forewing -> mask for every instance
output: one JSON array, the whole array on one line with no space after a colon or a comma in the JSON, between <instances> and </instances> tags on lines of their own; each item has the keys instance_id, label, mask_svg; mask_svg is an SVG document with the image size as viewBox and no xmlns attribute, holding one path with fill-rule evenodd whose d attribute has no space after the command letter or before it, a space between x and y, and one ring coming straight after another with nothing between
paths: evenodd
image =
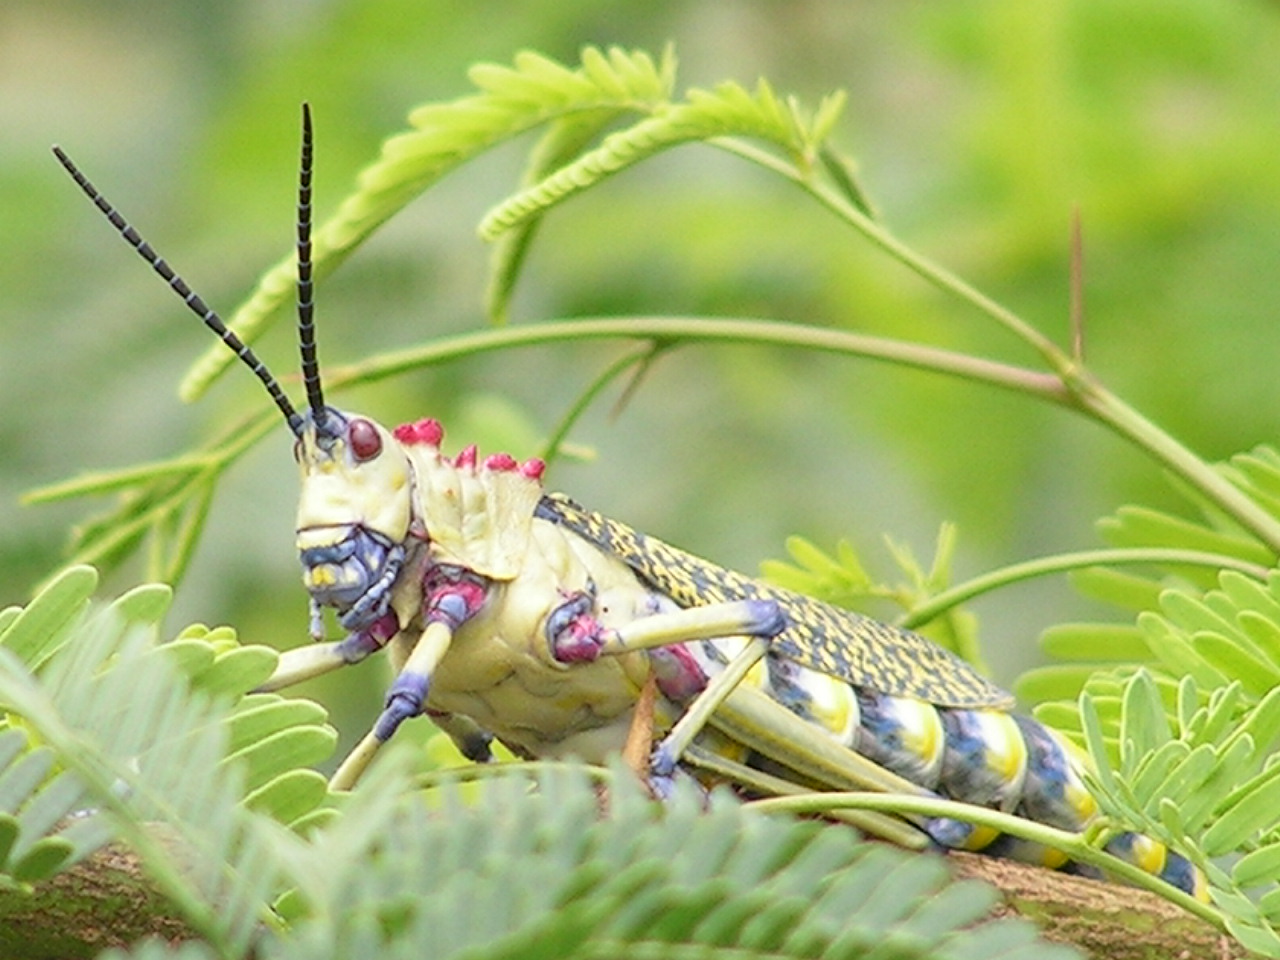
<instances>
[{"instance_id":1,"label":"forewing","mask_svg":"<svg viewBox=\"0 0 1280 960\"><path fill-rule=\"evenodd\" d=\"M966 708L1009 708L1013 697L981 676L966 662L922 636L722 568L586 508L559 494L549 494L540 501L536 515L566 528L626 563L641 579L685 608L738 599L772 599L785 610L791 625L773 641L773 651L810 668L859 686L893 695L914 697L940 706Z\"/></svg>"}]
</instances>

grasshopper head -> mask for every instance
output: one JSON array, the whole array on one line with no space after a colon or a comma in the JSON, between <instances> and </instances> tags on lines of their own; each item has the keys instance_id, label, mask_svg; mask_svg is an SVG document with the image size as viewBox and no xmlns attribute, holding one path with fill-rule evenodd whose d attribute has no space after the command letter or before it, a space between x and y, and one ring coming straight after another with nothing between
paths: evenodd
<instances>
[{"instance_id":1,"label":"grasshopper head","mask_svg":"<svg viewBox=\"0 0 1280 960\"><path fill-rule=\"evenodd\" d=\"M374 421L324 406L318 415L313 410L304 415L293 451L301 471L301 490L297 521L297 544L306 587L317 606L332 606L344 615L343 625L356 630L386 612L381 594L386 593L402 561L412 516L412 473L408 458L389 432Z\"/></svg>"},{"instance_id":2,"label":"grasshopper head","mask_svg":"<svg viewBox=\"0 0 1280 960\"><path fill-rule=\"evenodd\" d=\"M311 218L312 129L309 109L304 103L302 153L298 199L297 248L298 329L308 409L298 413L264 363L116 211L58 147L53 150L61 163L127 242L144 259L262 383L296 438L295 455L302 471L302 495L298 516L298 546L313 607L313 633L319 630L318 606L336 607L347 630L362 630L387 617L393 583L404 565L411 514L411 469L405 454L389 432L371 420L343 413L325 405L315 348L312 297ZM377 629L385 633L388 626L384 619Z\"/></svg>"}]
</instances>

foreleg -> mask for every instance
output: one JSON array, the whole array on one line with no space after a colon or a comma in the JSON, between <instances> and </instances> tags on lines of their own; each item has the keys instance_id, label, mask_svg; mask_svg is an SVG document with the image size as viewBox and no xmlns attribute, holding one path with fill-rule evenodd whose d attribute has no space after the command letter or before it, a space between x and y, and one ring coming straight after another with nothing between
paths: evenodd
<instances>
[{"instance_id":1,"label":"foreleg","mask_svg":"<svg viewBox=\"0 0 1280 960\"><path fill-rule=\"evenodd\" d=\"M479 610L487 596L489 582L461 568L435 567L426 577L426 599L423 617L426 627L388 691L385 707L372 729L342 763L330 782L332 789L351 789L383 743L390 739L403 721L422 713L434 670L446 653L456 630Z\"/></svg>"},{"instance_id":2,"label":"foreleg","mask_svg":"<svg viewBox=\"0 0 1280 960\"><path fill-rule=\"evenodd\" d=\"M309 644L282 653L273 675L257 689L263 692L274 691L361 661L384 646L399 630L399 622L394 612L387 612L367 628L351 633L341 641Z\"/></svg>"}]
</instances>

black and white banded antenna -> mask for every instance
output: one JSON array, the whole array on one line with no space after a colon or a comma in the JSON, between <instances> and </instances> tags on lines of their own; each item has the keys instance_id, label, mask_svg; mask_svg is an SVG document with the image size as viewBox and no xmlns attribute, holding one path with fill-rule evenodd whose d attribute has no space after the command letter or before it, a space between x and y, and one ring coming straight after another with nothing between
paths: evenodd
<instances>
[{"instance_id":1,"label":"black and white banded antenna","mask_svg":"<svg viewBox=\"0 0 1280 960\"><path fill-rule=\"evenodd\" d=\"M293 406L266 365L224 322L218 313L206 304L86 177L60 147L56 145L52 148L57 159L130 247L140 255L182 300L254 374L264 386L295 436L301 437L304 419ZM315 347L313 318L311 246L311 212L312 134L309 106L303 105L303 139L297 223L299 337L302 356L302 373L311 413L317 423L324 421L324 404Z\"/></svg>"}]
</instances>

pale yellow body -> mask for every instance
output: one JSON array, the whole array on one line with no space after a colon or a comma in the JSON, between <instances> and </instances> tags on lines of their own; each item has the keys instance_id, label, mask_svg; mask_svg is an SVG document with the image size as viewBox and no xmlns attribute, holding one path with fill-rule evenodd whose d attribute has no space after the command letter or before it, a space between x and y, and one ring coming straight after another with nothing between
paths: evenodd
<instances>
[{"instance_id":1,"label":"pale yellow body","mask_svg":"<svg viewBox=\"0 0 1280 960\"><path fill-rule=\"evenodd\" d=\"M594 613L605 626L619 626L651 611L652 598L624 565L550 523L534 519L527 543L527 553L513 578L494 585L482 610L459 627L432 677L427 700L428 709L464 715L514 749L531 757L573 756L599 762L623 746L639 690L648 676L649 658L644 651L602 658L590 663L565 664L553 658L545 631L546 617L570 595L587 589L592 582L598 595ZM414 618L387 648L398 672L420 636L421 622ZM399 610L401 593L410 609L418 603L415 570L402 578L393 603Z\"/></svg>"}]
</instances>

